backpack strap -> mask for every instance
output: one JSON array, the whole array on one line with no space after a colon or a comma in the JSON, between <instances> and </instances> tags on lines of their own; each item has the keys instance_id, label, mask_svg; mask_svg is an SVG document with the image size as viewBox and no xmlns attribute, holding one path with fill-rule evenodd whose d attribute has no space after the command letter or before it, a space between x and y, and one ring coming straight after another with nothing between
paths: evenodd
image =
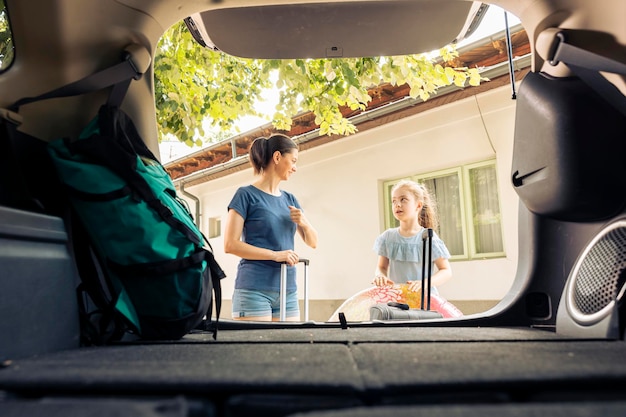
<instances>
[{"instance_id":1,"label":"backpack strap","mask_svg":"<svg viewBox=\"0 0 626 417\"><path fill-rule=\"evenodd\" d=\"M123 321L122 316L115 313L115 308L118 298L112 290L113 286L101 267L102 263L95 252L84 227L74 210L70 207L64 217L68 235L69 243L68 248L76 262L77 274L81 278L76 290L79 312L80 331L81 345L85 346L102 345L121 340L127 331L137 331L130 321Z\"/></svg>"}]
</instances>

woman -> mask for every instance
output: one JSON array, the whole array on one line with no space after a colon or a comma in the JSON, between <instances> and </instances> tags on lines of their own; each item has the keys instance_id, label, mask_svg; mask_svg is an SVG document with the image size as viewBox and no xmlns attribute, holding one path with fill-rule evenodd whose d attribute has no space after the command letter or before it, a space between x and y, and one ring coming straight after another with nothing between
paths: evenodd
<instances>
[{"instance_id":1,"label":"woman","mask_svg":"<svg viewBox=\"0 0 626 417\"><path fill-rule=\"evenodd\" d=\"M253 184L239 188L229 204L224 240L225 252L233 254L242 258L238 266L232 303L233 319L240 320L279 321L280 313L280 272L281 264L286 263L288 267L286 306L286 320L291 321L300 321L300 315L297 295L295 266L299 260L299 256L294 250L294 237L297 232L306 244L314 249L317 245L317 232L307 219L294 195L279 188L280 183L287 180L297 170L298 150L294 141L286 135L276 134L268 138L262 137L255 139L251 146L249 154L254 173L260 177Z\"/></svg>"}]
</instances>

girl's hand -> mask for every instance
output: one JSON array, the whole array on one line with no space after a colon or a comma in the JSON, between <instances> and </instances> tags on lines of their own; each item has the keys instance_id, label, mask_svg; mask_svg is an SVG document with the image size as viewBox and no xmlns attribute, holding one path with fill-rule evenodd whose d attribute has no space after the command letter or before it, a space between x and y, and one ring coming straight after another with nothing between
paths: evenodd
<instances>
[{"instance_id":1,"label":"girl's hand","mask_svg":"<svg viewBox=\"0 0 626 417\"><path fill-rule=\"evenodd\" d=\"M421 281L407 281L409 291L416 292L420 291L421 287Z\"/></svg>"},{"instance_id":2,"label":"girl's hand","mask_svg":"<svg viewBox=\"0 0 626 417\"><path fill-rule=\"evenodd\" d=\"M379 287L384 286L393 286L395 283L384 275L380 274L377 274L372 282L372 284L373 284Z\"/></svg>"},{"instance_id":3,"label":"girl's hand","mask_svg":"<svg viewBox=\"0 0 626 417\"><path fill-rule=\"evenodd\" d=\"M274 260L277 262L282 263L286 263L290 266L292 266L296 265L299 261L299 257L297 253L295 251L291 250L286 250L282 251L279 251L275 252L275 256Z\"/></svg>"}]
</instances>

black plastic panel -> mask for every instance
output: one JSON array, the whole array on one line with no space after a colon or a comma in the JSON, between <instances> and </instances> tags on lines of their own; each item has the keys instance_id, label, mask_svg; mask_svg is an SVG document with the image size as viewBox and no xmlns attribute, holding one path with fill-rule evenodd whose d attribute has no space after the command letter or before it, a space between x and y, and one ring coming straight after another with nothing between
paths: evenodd
<instances>
[{"instance_id":1,"label":"black plastic panel","mask_svg":"<svg viewBox=\"0 0 626 417\"><path fill-rule=\"evenodd\" d=\"M28 356L79 347L78 309L75 289L77 282L74 266L67 248L67 237L63 221L59 218L7 208L0 206L0 363Z\"/></svg>"},{"instance_id":2,"label":"black plastic panel","mask_svg":"<svg viewBox=\"0 0 626 417\"><path fill-rule=\"evenodd\" d=\"M516 126L512 170L512 181L516 191L529 210L536 214L566 221L591 221L609 218L621 211L626 201L626 164L623 159L626 154L626 118L579 78L552 79L542 74L528 73L519 89L516 117Z\"/></svg>"}]
</instances>

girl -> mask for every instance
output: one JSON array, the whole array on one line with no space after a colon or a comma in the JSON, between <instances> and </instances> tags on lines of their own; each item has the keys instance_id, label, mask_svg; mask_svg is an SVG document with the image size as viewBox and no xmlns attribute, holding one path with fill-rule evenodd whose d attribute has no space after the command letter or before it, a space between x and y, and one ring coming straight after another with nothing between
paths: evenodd
<instances>
[{"instance_id":1,"label":"girl","mask_svg":"<svg viewBox=\"0 0 626 417\"><path fill-rule=\"evenodd\" d=\"M392 203L393 215L400 223L399 227L386 230L375 241L374 250L379 256L373 284L377 286L387 286L396 283L408 283L410 291L417 291L421 289L422 259L422 233L425 227L435 229L438 225L435 208L425 187L413 181L401 180L392 189ZM444 284L452 277L451 267L448 261L450 254L443 241L433 231L432 246L432 257L436 270L431 279L431 293L438 294L436 286Z\"/></svg>"},{"instance_id":2,"label":"girl","mask_svg":"<svg viewBox=\"0 0 626 417\"><path fill-rule=\"evenodd\" d=\"M317 232L305 217L295 196L279 188L280 183L287 180L295 172L298 155L297 146L293 140L285 135L276 134L268 138L261 137L254 140L251 146L249 155L255 174L261 176L253 184L239 188L228 206L228 214L225 229L224 244L225 252L233 254L242 258L238 266L232 303L233 319L240 320L278 321L280 314L280 269L282 263L288 263L286 316L288 321L296 321L300 319L294 266L299 262L299 256L294 250L294 238L296 231L308 246L315 248L317 244Z\"/></svg>"}]
</instances>

